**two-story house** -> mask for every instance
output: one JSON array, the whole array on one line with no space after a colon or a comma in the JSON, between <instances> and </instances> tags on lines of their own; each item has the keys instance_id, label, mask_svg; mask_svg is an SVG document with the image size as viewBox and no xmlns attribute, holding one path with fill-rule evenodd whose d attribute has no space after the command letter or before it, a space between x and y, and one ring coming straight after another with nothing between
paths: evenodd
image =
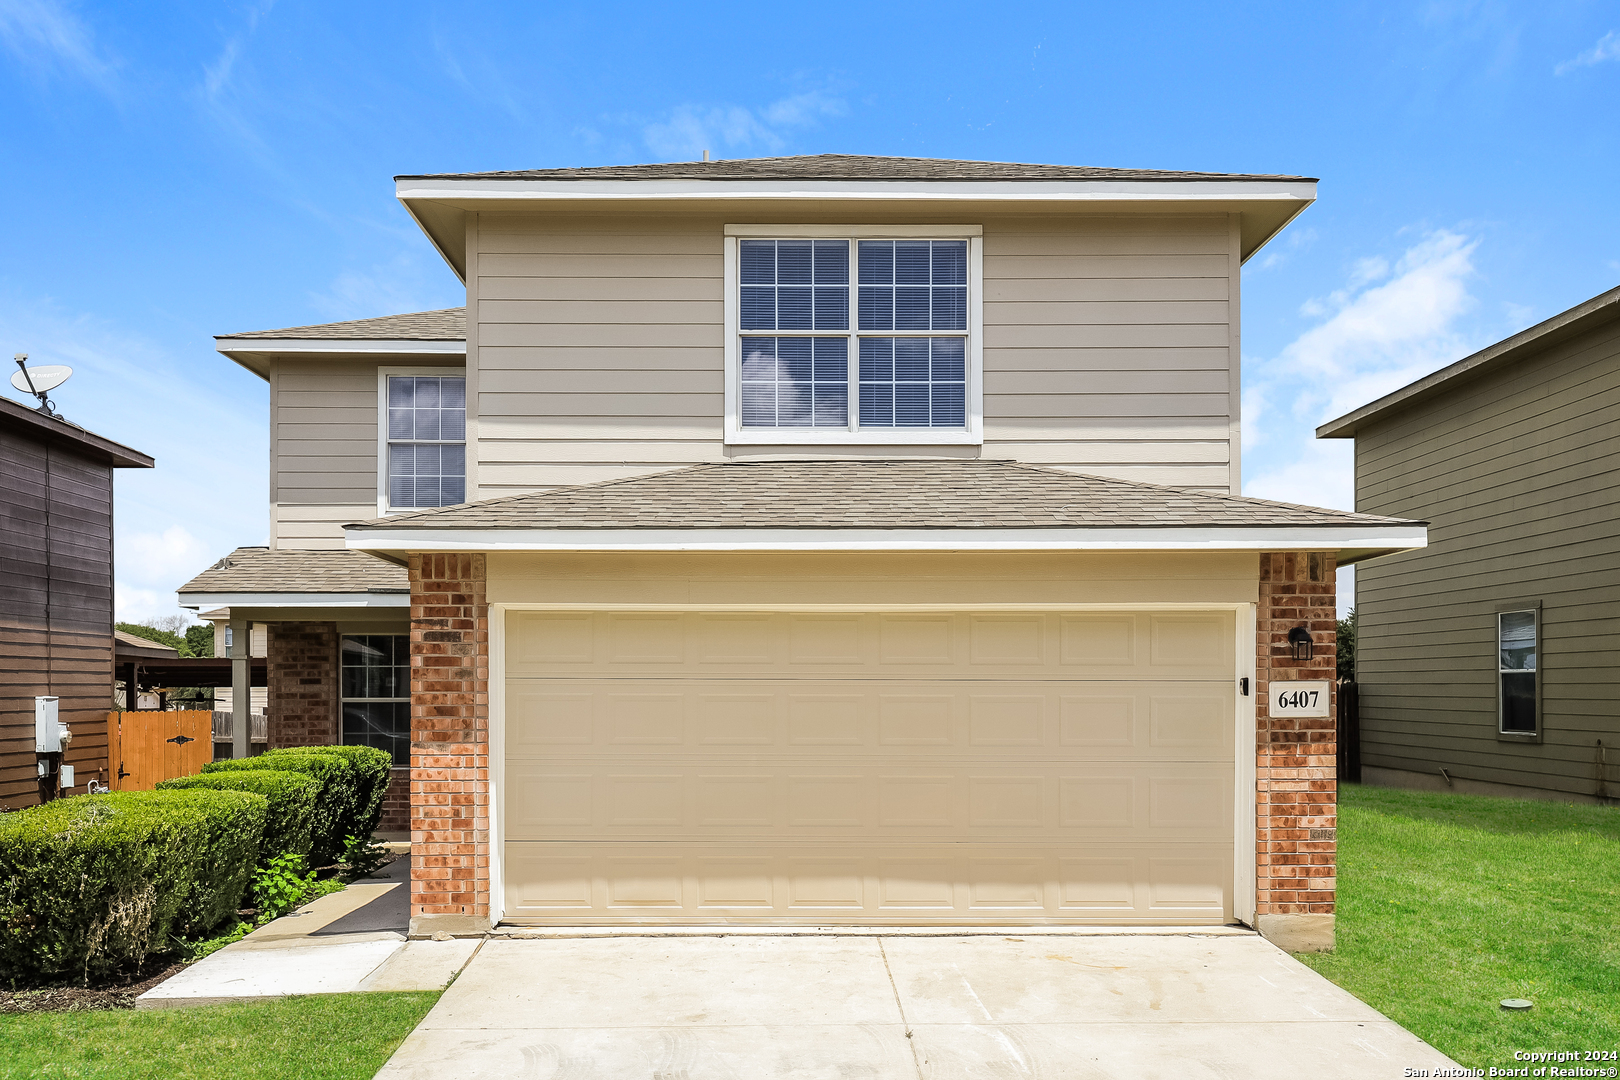
<instances>
[{"instance_id":1,"label":"two-story house","mask_svg":"<svg viewBox=\"0 0 1620 1080\"><path fill-rule=\"evenodd\" d=\"M397 178L398 196L466 287L467 308L221 337L218 348L271 384L271 546L239 551L186 586L186 603L268 625L271 742L344 740L391 746L409 774L414 931L478 932L494 921L540 924L1250 924L1298 948L1331 943L1335 812L1331 692L1336 566L1424 543L1417 523L1243 498L1238 492L1240 266L1315 198L1315 181L1298 178L824 155L798 158Z\"/></svg>"}]
</instances>

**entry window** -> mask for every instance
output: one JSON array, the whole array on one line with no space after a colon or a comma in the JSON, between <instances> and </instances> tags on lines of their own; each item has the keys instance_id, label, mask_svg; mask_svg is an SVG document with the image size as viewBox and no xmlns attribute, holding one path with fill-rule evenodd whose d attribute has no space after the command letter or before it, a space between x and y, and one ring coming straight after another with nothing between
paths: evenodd
<instances>
[{"instance_id":1,"label":"entry window","mask_svg":"<svg viewBox=\"0 0 1620 1080\"><path fill-rule=\"evenodd\" d=\"M388 376L387 381L386 421L387 437L387 498L390 509L430 508L465 502L465 377L455 376Z\"/></svg>"},{"instance_id":2,"label":"entry window","mask_svg":"<svg viewBox=\"0 0 1620 1080\"><path fill-rule=\"evenodd\" d=\"M976 400L976 238L900 238L828 237L736 239L734 293L728 296L728 319L735 328L728 356L728 440L748 442L976 442L982 425Z\"/></svg>"},{"instance_id":3,"label":"entry window","mask_svg":"<svg viewBox=\"0 0 1620 1080\"><path fill-rule=\"evenodd\" d=\"M1538 653L1538 611L1532 610L1498 612L1498 634L1500 731L1504 734L1534 735L1538 732L1537 687Z\"/></svg>"},{"instance_id":4,"label":"entry window","mask_svg":"<svg viewBox=\"0 0 1620 1080\"><path fill-rule=\"evenodd\" d=\"M342 737L343 744L372 746L390 753L397 768L409 766L410 730L409 636L405 635L344 635L341 648Z\"/></svg>"}]
</instances>

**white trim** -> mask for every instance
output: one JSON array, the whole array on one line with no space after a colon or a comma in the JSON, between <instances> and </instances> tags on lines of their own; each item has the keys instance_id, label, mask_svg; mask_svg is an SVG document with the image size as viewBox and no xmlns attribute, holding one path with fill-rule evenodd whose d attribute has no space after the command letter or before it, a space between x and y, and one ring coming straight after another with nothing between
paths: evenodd
<instances>
[{"instance_id":1,"label":"white trim","mask_svg":"<svg viewBox=\"0 0 1620 1080\"><path fill-rule=\"evenodd\" d=\"M490 880L489 916L491 927L498 925L504 914L504 856L505 778L505 701L506 613L510 605L492 602L489 606L488 627L489 654L488 659L489 680L486 689L488 704L488 745L487 772L490 789L487 795L490 819L488 853Z\"/></svg>"},{"instance_id":2,"label":"white trim","mask_svg":"<svg viewBox=\"0 0 1620 1080\"><path fill-rule=\"evenodd\" d=\"M724 442L729 445L836 445L842 447L910 445L981 445L984 441L983 372L983 227L954 225L889 226L726 225L724 243L724 397ZM850 254L849 327L846 331L794 332L785 336L844 336L849 340L848 426L843 428L743 428L740 419L740 277L738 239L743 238L810 238L842 240L885 238L919 238L968 241L965 418L964 428L920 428L860 427L859 422L858 339L863 336L946 337L963 335L956 331L860 331L857 327L858 291L854 243ZM784 336L772 331L748 331L759 336Z\"/></svg>"},{"instance_id":3,"label":"white trim","mask_svg":"<svg viewBox=\"0 0 1620 1080\"><path fill-rule=\"evenodd\" d=\"M878 239L883 238L943 238L947 239L982 236L982 225L952 225L948 226L928 225L821 225L799 224L766 225L754 224L728 224L723 227L726 237L753 238L768 238L785 237Z\"/></svg>"},{"instance_id":4,"label":"white trim","mask_svg":"<svg viewBox=\"0 0 1620 1080\"><path fill-rule=\"evenodd\" d=\"M348 592L336 593L242 592L238 593L178 593L180 606L191 609L248 607L257 608L308 607L316 608L337 607L362 608L409 608L410 598L407 592Z\"/></svg>"},{"instance_id":5,"label":"white trim","mask_svg":"<svg viewBox=\"0 0 1620 1080\"><path fill-rule=\"evenodd\" d=\"M384 353L407 354L442 354L464 356L467 350L465 341L392 339L216 339L216 350L223 354L270 354L299 352L316 353Z\"/></svg>"},{"instance_id":6,"label":"white trim","mask_svg":"<svg viewBox=\"0 0 1620 1080\"><path fill-rule=\"evenodd\" d=\"M444 378L462 377L465 389L466 375L446 375L444 369L427 367L378 367L377 372L377 473L378 477L377 496L378 516L419 511L427 508L417 507L392 508L389 503L388 464L388 411L387 379L396 376L406 377L419 376ZM463 474L464 502L467 498L469 468L467 462L473 448L464 427L464 436L460 443L464 449ZM435 444L454 445L456 440L438 440Z\"/></svg>"},{"instance_id":7,"label":"white trim","mask_svg":"<svg viewBox=\"0 0 1620 1080\"><path fill-rule=\"evenodd\" d=\"M484 529L389 528L345 531L346 546L353 551L622 551L631 552L690 551L1181 551L1416 550L1427 546L1426 526L1390 526L1371 528L1308 526L1270 528L966 529Z\"/></svg>"},{"instance_id":8,"label":"white trim","mask_svg":"<svg viewBox=\"0 0 1620 1080\"><path fill-rule=\"evenodd\" d=\"M460 201L493 200L801 200L1006 201L1029 202L1187 202L1312 201L1317 197L1315 181L1120 181L1094 180L902 181L862 180L674 180L412 179L396 179L396 197L402 200L421 199Z\"/></svg>"},{"instance_id":9,"label":"white trim","mask_svg":"<svg viewBox=\"0 0 1620 1080\"><path fill-rule=\"evenodd\" d=\"M1235 784L1234 815L1234 917L1251 927L1255 927L1257 888L1257 756L1258 752L1256 660L1257 636L1257 604L1245 604L1237 609L1237 678L1248 678L1249 694L1236 694L1236 735L1234 745Z\"/></svg>"}]
</instances>

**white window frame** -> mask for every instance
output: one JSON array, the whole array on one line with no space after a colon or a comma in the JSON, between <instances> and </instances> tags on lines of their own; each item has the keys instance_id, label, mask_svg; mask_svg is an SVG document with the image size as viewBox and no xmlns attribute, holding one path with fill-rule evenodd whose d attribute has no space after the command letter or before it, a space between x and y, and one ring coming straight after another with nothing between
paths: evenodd
<instances>
[{"instance_id":1,"label":"white window frame","mask_svg":"<svg viewBox=\"0 0 1620 1080\"><path fill-rule=\"evenodd\" d=\"M982 310L983 306L982 227L963 225L896 226L798 225L726 225L724 242L725 340L724 440L728 444L781 445L823 444L850 445L924 445L928 444L975 445L983 444ZM741 356L739 239L825 239L829 240L902 239L967 240L968 262L966 426L962 428L861 427L859 423L859 351L854 342L863 333L858 330L857 259L850 259L849 330L818 332L810 336L845 336L849 337L848 427L744 428L741 422ZM890 336L956 337L959 331L904 332ZM748 336L773 336L773 332L753 330Z\"/></svg>"},{"instance_id":2,"label":"white window frame","mask_svg":"<svg viewBox=\"0 0 1620 1080\"><path fill-rule=\"evenodd\" d=\"M428 508L418 507L393 508L390 504L388 465L388 378L397 376L460 377L466 382L466 369L462 367L434 367L415 366L411 367L379 367L377 390L377 466L378 488L377 507L379 516L416 512ZM462 442L464 449L464 495L471 495L470 472L471 439L467 436L471 426L469 421Z\"/></svg>"}]
</instances>

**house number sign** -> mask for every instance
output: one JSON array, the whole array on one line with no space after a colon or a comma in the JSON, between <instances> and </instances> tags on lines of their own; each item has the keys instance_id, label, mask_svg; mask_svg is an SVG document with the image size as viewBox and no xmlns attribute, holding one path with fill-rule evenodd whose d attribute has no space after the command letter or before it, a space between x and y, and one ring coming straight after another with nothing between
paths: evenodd
<instances>
[{"instance_id":1,"label":"house number sign","mask_svg":"<svg viewBox=\"0 0 1620 1080\"><path fill-rule=\"evenodd\" d=\"M1301 681L1297 682L1271 682L1269 714L1274 717L1329 717L1330 689L1328 681Z\"/></svg>"}]
</instances>

